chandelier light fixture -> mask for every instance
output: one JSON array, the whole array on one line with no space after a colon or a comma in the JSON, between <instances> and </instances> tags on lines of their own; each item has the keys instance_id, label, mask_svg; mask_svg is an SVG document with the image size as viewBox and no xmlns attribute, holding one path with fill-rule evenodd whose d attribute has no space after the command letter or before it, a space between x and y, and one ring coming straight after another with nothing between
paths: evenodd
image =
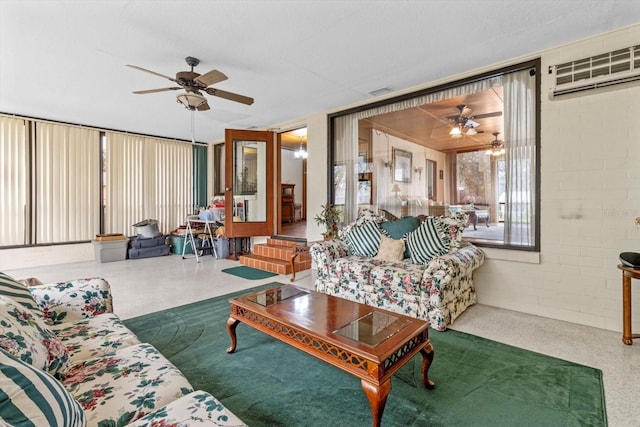
<instances>
[{"instance_id":1,"label":"chandelier light fixture","mask_svg":"<svg viewBox=\"0 0 640 427\"><path fill-rule=\"evenodd\" d=\"M494 132L493 134L495 138L491 143L490 147L487 149L486 154L489 155L496 157L504 154L505 153L505 149L504 142L498 139L499 132Z\"/></svg>"},{"instance_id":2,"label":"chandelier light fixture","mask_svg":"<svg viewBox=\"0 0 640 427\"><path fill-rule=\"evenodd\" d=\"M304 135L300 135L299 138L300 142L300 146L298 150L294 153L294 157L297 159L307 159L308 155L307 151L303 148L303 144L302 142L304 138Z\"/></svg>"}]
</instances>

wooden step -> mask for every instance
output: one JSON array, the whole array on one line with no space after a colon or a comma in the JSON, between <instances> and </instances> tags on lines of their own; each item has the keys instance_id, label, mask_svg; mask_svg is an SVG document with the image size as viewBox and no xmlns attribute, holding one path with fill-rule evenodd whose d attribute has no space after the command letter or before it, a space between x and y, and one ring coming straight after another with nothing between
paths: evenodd
<instances>
[{"instance_id":1,"label":"wooden step","mask_svg":"<svg viewBox=\"0 0 640 427\"><path fill-rule=\"evenodd\" d=\"M253 254L246 254L240 256L239 260L240 264L262 270L284 275L287 275L292 273L290 261L285 261ZM311 261L300 261L296 260L294 267L297 272L309 269L311 268Z\"/></svg>"},{"instance_id":2,"label":"wooden step","mask_svg":"<svg viewBox=\"0 0 640 427\"><path fill-rule=\"evenodd\" d=\"M293 273L291 266L291 259L295 252L295 246L301 246L299 241L284 240L273 238L268 238L266 243L253 244L253 253L240 256L239 260L240 264L266 271L286 275ZM299 253L294 262L294 270L298 272L310 269L312 264L311 256L307 253Z\"/></svg>"},{"instance_id":3,"label":"wooden step","mask_svg":"<svg viewBox=\"0 0 640 427\"><path fill-rule=\"evenodd\" d=\"M253 253L260 256L272 258L279 260L285 261L289 262L295 251L295 245L287 245L285 246L277 244L271 243L264 244L253 244ZM309 254L305 253L298 254L297 260L310 260L311 258Z\"/></svg>"},{"instance_id":4,"label":"wooden step","mask_svg":"<svg viewBox=\"0 0 640 427\"><path fill-rule=\"evenodd\" d=\"M304 246L306 243L306 239L301 239L293 238L289 239L274 237L270 237L272 238L267 238L267 244L275 245L280 246L287 246L291 247L300 245Z\"/></svg>"}]
</instances>

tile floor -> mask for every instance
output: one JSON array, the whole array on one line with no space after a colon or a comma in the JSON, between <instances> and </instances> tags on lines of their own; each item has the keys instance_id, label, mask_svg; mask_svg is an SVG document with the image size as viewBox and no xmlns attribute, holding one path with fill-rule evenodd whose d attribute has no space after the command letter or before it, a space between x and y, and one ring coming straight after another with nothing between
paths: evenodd
<instances>
[{"instance_id":1,"label":"tile floor","mask_svg":"<svg viewBox=\"0 0 640 427\"><path fill-rule=\"evenodd\" d=\"M639 426L640 420L640 340L631 346L622 345L620 333L593 328L481 305L477 305L468 309L454 324L451 328L508 344L601 369L604 374L604 383L609 425L613 427ZM163 257L122 261L106 263L86 262L4 271L16 278L36 277L46 283L82 277L104 277L111 283L114 299L115 312L125 319L170 307L184 304L275 281L288 283L290 276L281 276L255 281L242 279L220 272L225 268L238 265L237 261L217 260L209 255L196 262L194 258L182 259L178 254ZM298 274L296 284L309 288L313 287L314 270L308 270Z\"/></svg>"}]
</instances>

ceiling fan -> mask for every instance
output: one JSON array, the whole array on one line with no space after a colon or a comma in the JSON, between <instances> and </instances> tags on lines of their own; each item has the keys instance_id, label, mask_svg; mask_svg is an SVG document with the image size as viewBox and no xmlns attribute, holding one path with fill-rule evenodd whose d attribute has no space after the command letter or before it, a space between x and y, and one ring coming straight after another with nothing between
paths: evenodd
<instances>
[{"instance_id":1,"label":"ceiling fan","mask_svg":"<svg viewBox=\"0 0 640 427\"><path fill-rule=\"evenodd\" d=\"M191 71L181 71L177 72L175 78L171 77L134 65L126 65L129 67L165 78L179 85L179 86L147 90L135 91L132 93L141 94L146 94L167 91L179 90L184 89L184 92L177 93L177 102L182 104L188 109L192 111L204 111L210 109L206 98L202 95L201 90L210 95L249 105L253 104L253 98L230 92L210 87L210 85L226 80L228 77L220 71L214 69L202 75L194 71L194 67L200 63L199 59L190 56L185 58L187 64L191 67Z\"/></svg>"},{"instance_id":2,"label":"ceiling fan","mask_svg":"<svg viewBox=\"0 0 640 427\"><path fill-rule=\"evenodd\" d=\"M471 116L472 109L465 105L460 105L456 106L458 111L458 115L448 116L447 118L453 125L450 134L452 138L459 138L465 135L472 136L480 133L484 133L484 131L475 129L480 125L474 120L485 118L500 116L502 115L502 111Z\"/></svg>"}]
</instances>

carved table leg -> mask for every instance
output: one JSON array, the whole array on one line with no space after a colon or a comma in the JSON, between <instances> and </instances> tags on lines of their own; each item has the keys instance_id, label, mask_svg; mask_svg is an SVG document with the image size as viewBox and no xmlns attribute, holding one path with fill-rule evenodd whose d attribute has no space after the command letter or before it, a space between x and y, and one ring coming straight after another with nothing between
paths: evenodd
<instances>
[{"instance_id":1,"label":"carved table leg","mask_svg":"<svg viewBox=\"0 0 640 427\"><path fill-rule=\"evenodd\" d=\"M425 347L420 350L420 352L423 358L423 362L421 372L422 380L426 388L431 389L435 389L435 383L428 378L428 371L433 360L434 356L434 350L429 340Z\"/></svg>"},{"instance_id":2,"label":"carved table leg","mask_svg":"<svg viewBox=\"0 0 640 427\"><path fill-rule=\"evenodd\" d=\"M386 404L387 398L391 389L391 382L390 379L378 386L361 379L361 384L364 392L370 404L374 427L379 427L381 424L382 415Z\"/></svg>"},{"instance_id":3,"label":"carved table leg","mask_svg":"<svg viewBox=\"0 0 640 427\"><path fill-rule=\"evenodd\" d=\"M292 273L292 278L291 276L290 282L294 282L295 280L296 271L295 270L295 260L298 256L300 254L296 251L295 250L291 257L290 262L291 269Z\"/></svg>"},{"instance_id":4,"label":"carved table leg","mask_svg":"<svg viewBox=\"0 0 640 427\"><path fill-rule=\"evenodd\" d=\"M632 340L633 338L631 324L631 277L627 276L623 271L622 289L623 287L623 335L622 340L624 344L628 345L632 345L633 341Z\"/></svg>"},{"instance_id":5,"label":"carved table leg","mask_svg":"<svg viewBox=\"0 0 640 427\"><path fill-rule=\"evenodd\" d=\"M227 320L226 327L231 339L231 346L225 351L230 354L234 352L237 344L236 331L237 326L240 321L231 317Z\"/></svg>"}]
</instances>

